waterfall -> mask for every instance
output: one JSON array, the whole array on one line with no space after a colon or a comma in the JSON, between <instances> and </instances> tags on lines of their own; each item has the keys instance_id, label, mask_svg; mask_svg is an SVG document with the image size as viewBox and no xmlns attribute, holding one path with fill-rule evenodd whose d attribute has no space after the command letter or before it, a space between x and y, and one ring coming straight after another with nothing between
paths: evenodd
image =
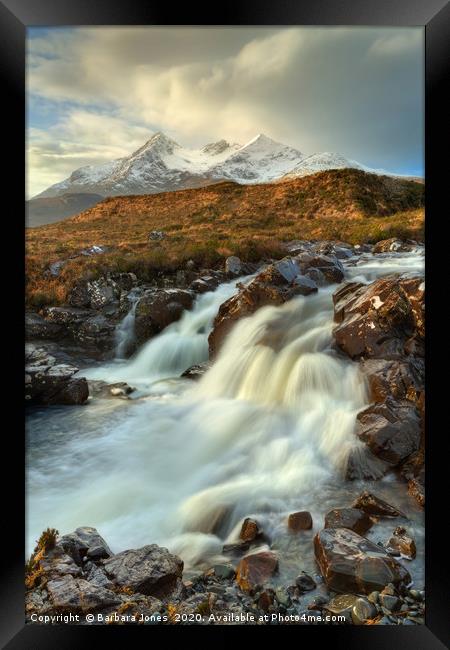
<instances>
[{"instance_id":1,"label":"waterfall","mask_svg":"<svg viewBox=\"0 0 450 650\"><path fill-rule=\"evenodd\" d=\"M125 359L127 356L135 341L135 333L134 328L136 307L140 296L137 291L131 291L128 296L131 306L126 315L116 328L115 335L115 355L116 359Z\"/></svg>"},{"instance_id":2,"label":"waterfall","mask_svg":"<svg viewBox=\"0 0 450 650\"><path fill-rule=\"evenodd\" d=\"M132 358L90 371L106 381L152 382L169 379L162 392L134 401L94 400L87 406L67 410L50 409L36 416L32 430L39 439L28 467L29 495L28 500L30 545L45 527L54 526L64 534L81 525L95 525L116 551L152 543L162 544L182 557L187 567L220 558L223 542L235 540L243 517L254 515L270 538L285 547L287 514L297 510L310 510L317 530L329 508L350 503L359 487L343 480L342 473L350 450L363 445L354 434L355 416L368 402L366 386L358 364L336 353L332 345L333 311L332 295L337 285L321 288L317 294L296 297L283 305L265 307L235 324L212 366L197 383L176 379L189 365L207 360L207 337L220 304L236 292L235 282L221 285L216 291L199 296L192 310L185 312L180 320L146 343ZM367 256L346 269L347 278L367 282L395 271L422 271L424 261L420 255L397 255L386 258ZM299 569L297 554L293 571Z\"/></svg>"}]
</instances>

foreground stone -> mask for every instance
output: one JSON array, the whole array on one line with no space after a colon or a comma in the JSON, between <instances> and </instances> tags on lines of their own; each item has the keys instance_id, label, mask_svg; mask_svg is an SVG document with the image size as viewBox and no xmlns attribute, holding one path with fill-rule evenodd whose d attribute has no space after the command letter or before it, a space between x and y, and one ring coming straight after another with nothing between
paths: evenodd
<instances>
[{"instance_id":1,"label":"foreground stone","mask_svg":"<svg viewBox=\"0 0 450 650\"><path fill-rule=\"evenodd\" d=\"M136 305L135 318L135 334L137 343L141 344L153 336L157 334L170 324L178 320L185 309L191 309L193 302L193 295L190 291L179 289L163 289L159 290L146 292Z\"/></svg>"},{"instance_id":2,"label":"foreground stone","mask_svg":"<svg viewBox=\"0 0 450 650\"><path fill-rule=\"evenodd\" d=\"M398 552L402 555L410 559L414 559L416 556L416 545L414 541L407 533L406 529L403 527L397 527L394 531L393 535L388 541L386 546L388 550L390 550Z\"/></svg>"},{"instance_id":3,"label":"foreground stone","mask_svg":"<svg viewBox=\"0 0 450 650\"><path fill-rule=\"evenodd\" d=\"M418 246L417 242L411 240L405 241L401 240L397 238L388 238L390 239L382 240L378 241L373 247L372 252L375 253L400 252L408 252L414 250Z\"/></svg>"},{"instance_id":4,"label":"foreground stone","mask_svg":"<svg viewBox=\"0 0 450 650\"><path fill-rule=\"evenodd\" d=\"M153 544L134 550L129 550L119 553L104 561L103 566L108 577L116 584L122 587L127 587L136 592L157 597L165 597L181 586L181 579L183 568L183 563L181 559L171 553L166 549Z\"/></svg>"},{"instance_id":5,"label":"foreground stone","mask_svg":"<svg viewBox=\"0 0 450 650\"><path fill-rule=\"evenodd\" d=\"M107 558L113 555L111 550L105 541L94 527L79 527L72 533L62 536L57 545L62 548L78 565L82 565L84 558L97 560Z\"/></svg>"},{"instance_id":6,"label":"foreground stone","mask_svg":"<svg viewBox=\"0 0 450 650\"><path fill-rule=\"evenodd\" d=\"M96 586L84 579L80 578L74 578L70 575L66 575L60 578L48 581L46 587L51 603L56 610L83 613L100 609L114 605L119 605L121 601L117 594L100 586Z\"/></svg>"},{"instance_id":7,"label":"foreground stone","mask_svg":"<svg viewBox=\"0 0 450 650\"><path fill-rule=\"evenodd\" d=\"M399 510L368 491L363 491L356 499L352 505L352 508L360 509L370 515L386 517L399 517L397 516L405 517L405 515Z\"/></svg>"},{"instance_id":8,"label":"foreground stone","mask_svg":"<svg viewBox=\"0 0 450 650\"><path fill-rule=\"evenodd\" d=\"M254 520L250 518L246 518L243 523L241 529L239 536L240 539L245 542L251 542L255 540L262 535L258 523Z\"/></svg>"},{"instance_id":9,"label":"foreground stone","mask_svg":"<svg viewBox=\"0 0 450 650\"><path fill-rule=\"evenodd\" d=\"M406 569L379 546L350 530L342 528L325 528L314 537L314 545L315 555L322 574L328 587L333 590L339 592L358 594L368 594L375 590L379 590L391 583L395 585L407 584L411 583L411 577Z\"/></svg>"},{"instance_id":10,"label":"foreground stone","mask_svg":"<svg viewBox=\"0 0 450 650\"><path fill-rule=\"evenodd\" d=\"M39 405L81 405L87 401L89 394L88 384L85 378L76 378L72 376L78 372L78 368L68 364L57 364L55 358L47 353L45 349L27 343L26 349L25 384L25 399L28 404Z\"/></svg>"},{"instance_id":11,"label":"foreground stone","mask_svg":"<svg viewBox=\"0 0 450 650\"><path fill-rule=\"evenodd\" d=\"M338 508L330 511L325 517L325 528L346 528L352 530L358 534L363 535L372 527L373 523L369 516L358 508Z\"/></svg>"},{"instance_id":12,"label":"foreground stone","mask_svg":"<svg viewBox=\"0 0 450 650\"><path fill-rule=\"evenodd\" d=\"M243 591L249 592L253 590L258 586L264 585L272 576L277 571L278 565L278 560L276 554L270 551L264 551L245 556L238 565L236 575L236 580L238 584Z\"/></svg>"},{"instance_id":13,"label":"foreground stone","mask_svg":"<svg viewBox=\"0 0 450 650\"><path fill-rule=\"evenodd\" d=\"M288 518L288 528L292 531L297 532L301 530L308 530L312 528L313 524L311 514L307 511L300 511L295 513L291 513Z\"/></svg>"}]
</instances>

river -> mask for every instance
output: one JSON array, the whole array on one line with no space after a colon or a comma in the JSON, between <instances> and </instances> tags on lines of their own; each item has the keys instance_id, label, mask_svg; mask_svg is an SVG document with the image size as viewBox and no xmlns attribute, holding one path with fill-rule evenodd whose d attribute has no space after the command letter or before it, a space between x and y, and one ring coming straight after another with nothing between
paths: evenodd
<instances>
[{"instance_id":1,"label":"river","mask_svg":"<svg viewBox=\"0 0 450 650\"><path fill-rule=\"evenodd\" d=\"M350 450L362 444L353 433L356 414L368 404L367 386L357 364L336 353L332 347L333 308L332 295L338 286L330 285L307 297L300 296L279 307L266 307L236 324L211 368L197 382L179 377L187 367L208 359L207 337L220 304L236 291L235 282L222 284L216 291L199 296L192 310L140 348L133 357L81 370L80 375L110 382L125 381L137 389L129 400L90 398L86 406L31 408L27 420L27 553L45 527L56 527L62 535L82 525L96 527L115 552L152 543L163 545L183 558L188 572L207 567L221 558L222 544L236 540L244 516L255 517L280 555L280 583L296 576L301 569L317 575L312 548L312 536L323 527L323 516L333 507L348 506L363 489L369 489L408 513L407 529L416 539L418 557L407 566L419 589L423 586L424 558L423 512L406 491L406 484L393 473L377 482L345 482L343 473ZM360 256L344 263L346 279L367 282L394 272L422 274L425 254L420 247L416 252ZM289 512L310 510L315 526L301 535L288 534L286 521ZM383 519L366 534L375 541L387 541L396 523ZM132 312L117 338L122 350L132 326Z\"/></svg>"}]
</instances>

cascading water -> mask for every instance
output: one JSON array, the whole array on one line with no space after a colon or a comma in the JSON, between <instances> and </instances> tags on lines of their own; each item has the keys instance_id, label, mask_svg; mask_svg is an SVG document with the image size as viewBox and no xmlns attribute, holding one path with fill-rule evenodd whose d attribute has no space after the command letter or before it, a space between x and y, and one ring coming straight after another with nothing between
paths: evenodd
<instances>
[{"instance_id":1,"label":"cascading water","mask_svg":"<svg viewBox=\"0 0 450 650\"><path fill-rule=\"evenodd\" d=\"M135 312L139 297L139 293L131 291L128 297L131 304L131 306L128 312L116 329L115 336L115 355L117 359L125 359L127 354L134 344L135 338L134 323L135 325Z\"/></svg>"},{"instance_id":2,"label":"cascading water","mask_svg":"<svg viewBox=\"0 0 450 650\"><path fill-rule=\"evenodd\" d=\"M142 348L132 360L96 368L85 374L109 381L151 382L171 378L160 394L148 390L144 399L124 401L95 400L85 407L38 409L29 424L28 491L28 534L30 548L42 529L53 526L66 533L81 525L96 526L115 551L157 542L180 554L188 568L220 557L223 542L235 540L243 517L255 516L280 553L281 576L298 573L300 556L304 570L315 570L310 536L322 526L324 514L332 507L347 506L367 483L345 482L341 476L350 450L362 444L353 434L356 413L367 405L366 387L357 364L339 355L331 348L333 320L332 294L337 286L328 287L309 297L298 297L279 307L265 307L235 325L214 363L197 384L176 378L184 369L207 358L207 337L218 306L236 290L232 282L199 297L193 309ZM347 278L366 282L393 272L423 271L423 256L417 255L367 256L346 266ZM310 510L315 526L309 537L286 535L286 515L296 510ZM387 498L395 489L395 477L389 476L377 483L376 493ZM412 511L410 529L416 536L420 556L421 515Z\"/></svg>"}]
</instances>

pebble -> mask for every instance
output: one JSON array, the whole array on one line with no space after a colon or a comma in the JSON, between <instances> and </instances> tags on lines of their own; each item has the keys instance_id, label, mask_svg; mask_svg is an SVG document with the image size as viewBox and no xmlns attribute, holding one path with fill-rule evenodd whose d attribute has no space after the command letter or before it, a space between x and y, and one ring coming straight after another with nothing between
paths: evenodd
<instances>
[{"instance_id":1,"label":"pebble","mask_svg":"<svg viewBox=\"0 0 450 650\"><path fill-rule=\"evenodd\" d=\"M398 597L392 595L386 594L381 594L380 597L380 601L383 607L391 611L393 611L398 607L399 603L400 602Z\"/></svg>"},{"instance_id":2,"label":"pebble","mask_svg":"<svg viewBox=\"0 0 450 650\"><path fill-rule=\"evenodd\" d=\"M375 618L377 614L377 609L374 604L363 598L359 598L355 603L352 609L351 615L353 623L357 625L362 625L366 621Z\"/></svg>"},{"instance_id":3,"label":"pebble","mask_svg":"<svg viewBox=\"0 0 450 650\"><path fill-rule=\"evenodd\" d=\"M368 599L370 603L376 604L378 601L379 596L379 592L377 591L373 591L368 595Z\"/></svg>"}]
</instances>

